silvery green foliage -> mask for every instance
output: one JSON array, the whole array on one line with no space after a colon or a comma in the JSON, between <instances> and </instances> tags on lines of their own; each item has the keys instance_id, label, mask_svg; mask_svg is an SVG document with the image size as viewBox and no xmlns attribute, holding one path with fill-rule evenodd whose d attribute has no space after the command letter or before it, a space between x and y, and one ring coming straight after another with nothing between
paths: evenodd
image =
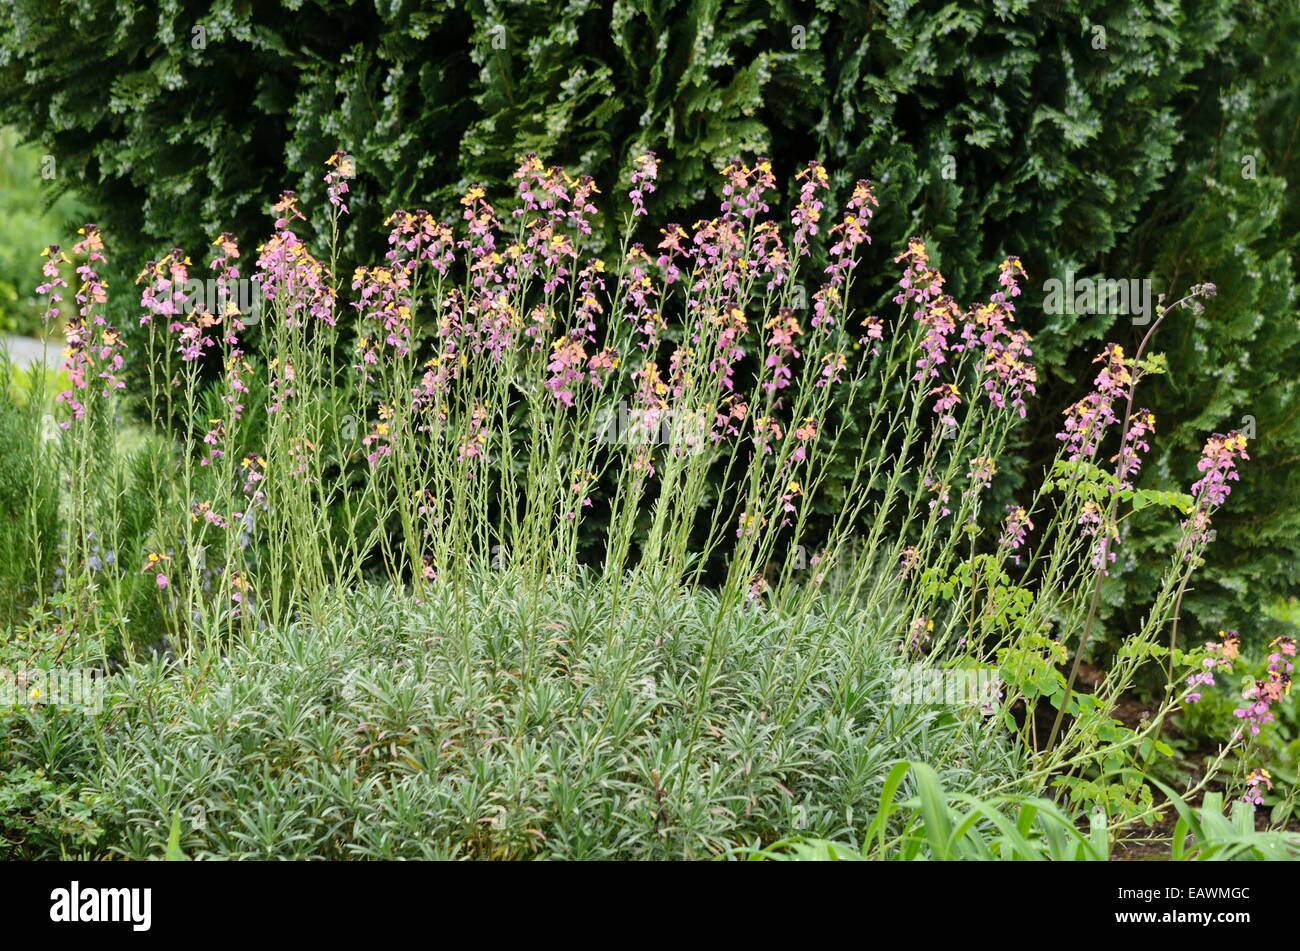
<instances>
[{"instance_id":1,"label":"silvery green foliage","mask_svg":"<svg viewBox=\"0 0 1300 951\"><path fill-rule=\"evenodd\" d=\"M316 618L264 633L218 659L177 671L162 661L134 666L115 677L106 700L105 757L86 773L106 830L100 846L137 859L162 855L177 809L181 817L180 846L189 857L433 857L700 858L800 830L812 836L854 838L867 829L891 765L899 758L927 759L951 788L984 792L1010 781L1020 763L975 710L891 704L891 690L903 658L878 641L880 627L859 613L830 628L814 615L797 629L756 607L721 617L721 664L714 667L692 757L683 756L696 721L699 669L718 615L713 597L649 586L617 609L583 581L529 603L518 580L504 572L484 572L459 597L450 585L434 586L423 604L374 586L321 606Z\"/></svg>"}]
</instances>

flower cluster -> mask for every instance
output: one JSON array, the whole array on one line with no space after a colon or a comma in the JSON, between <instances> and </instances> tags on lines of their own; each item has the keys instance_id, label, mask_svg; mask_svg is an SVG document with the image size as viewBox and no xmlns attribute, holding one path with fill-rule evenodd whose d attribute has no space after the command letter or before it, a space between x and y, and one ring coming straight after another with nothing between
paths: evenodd
<instances>
[{"instance_id":1,"label":"flower cluster","mask_svg":"<svg viewBox=\"0 0 1300 951\"><path fill-rule=\"evenodd\" d=\"M801 182L798 201L790 216L794 227L792 245L797 255L806 256L809 252L809 237L817 235L823 203L817 196L818 192L829 189L829 178L825 169L819 162L811 161L806 168L797 173L796 180Z\"/></svg>"},{"instance_id":2,"label":"flower cluster","mask_svg":"<svg viewBox=\"0 0 1300 951\"><path fill-rule=\"evenodd\" d=\"M349 214L349 208L343 199L349 190L348 181L355 177L355 167L352 157L344 151L336 151L326 160L326 165L329 169L323 179L326 185L329 203L342 214Z\"/></svg>"},{"instance_id":3,"label":"flower cluster","mask_svg":"<svg viewBox=\"0 0 1300 951\"><path fill-rule=\"evenodd\" d=\"M369 450L367 454L367 460L372 467L378 464L380 459L389 455L392 449L392 428L391 424L392 408L386 404L381 404L378 409L379 418L371 430L362 440L363 447Z\"/></svg>"},{"instance_id":4,"label":"flower cluster","mask_svg":"<svg viewBox=\"0 0 1300 951\"><path fill-rule=\"evenodd\" d=\"M166 562L170 560L167 555L157 552L151 552L147 555L145 563L141 570L141 574L152 574L157 588L161 590L167 589L170 582L166 570Z\"/></svg>"},{"instance_id":5,"label":"flower cluster","mask_svg":"<svg viewBox=\"0 0 1300 951\"><path fill-rule=\"evenodd\" d=\"M869 315L860 322L864 332L858 339L858 344L868 348L868 355L877 356L880 352L879 344L883 339L883 323L879 317L874 315Z\"/></svg>"},{"instance_id":6,"label":"flower cluster","mask_svg":"<svg viewBox=\"0 0 1300 951\"><path fill-rule=\"evenodd\" d=\"M923 488L934 496L928 504L931 511L937 511L939 518L945 518L952 513L950 506L950 487L946 482L934 479L927 471L922 480Z\"/></svg>"},{"instance_id":7,"label":"flower cluster","mask_svg":"<svg viewBox=\"0 0 1300 951\"><path fill-rule=\"evenodd\" d=\"M332 326L336 324L335 307L335 292L324 265L311 254L306 245L290 227L294 220L306 220L297 207L297 196L286 191L271 209L276 216L275 235L259 248L258 279L265 300L283 308L283 316L288 327L298 326L309 316Z\"/></svg>"},{"instance_id":8,"label":"flower cluster","mask_svg":"<svg viewBox=\"0 0 1300 951\"><path fill-rule=\"evenodd\" d=\"M1023 546L1028 532L1033 530L1034 524L1024 506L1014 505L1008 505L1006 509L1006 516L1000 541L1000 545L1004 546L1011 552L1016 552Z\"/></svg>"},{"instance_id":9,"label":"flower cluster","mask_svg":"<svg viewBox=\"0 0 1300 951\"><path fill-rule=\"evenodd\" d=\"M766 329L770 332L767 344L769 349L765 362L766 367L772 371L770 378L763 382L764 389L770 392L779 391L789 386L792 379L791 363L800 357L801 353L796 344L803 331L797 316L790 309L784 309L766 323Z\"/></svg>"},{"instance_id":10,"label":"flower cluster","mask_svg":"<svg viewBox=\"0 0 1300 951\"><path fill-rule=\"evenodd\" d=\"M752 221L759 213L767 213L770 209L762 197L775 187L775 178L769 159L759 158L752 169L736 159L730 162L722 170L723 181L721 210L725 221L738 215L747 221Z\"/></svg>"},{"instance_id":11,"label":"flower cluster","mask_svg":"<svg viewBox=\"0 0 1300 951\"><path fill-rule=\"evenodd\" d=\"M1250 459L1246 451L1247 440L1241 433L1234 431L1226 436L1215 433L1207 440L1197 467L1203 475L1191 488L1194 508L1192 514L1182 525L1190 545L1209 543L1215 537L1210 521L1214 511L1226 501L1231 491L1230 483L1239 479L1236 467L1237 461ZM1190 548L1184 557L1191 557Z\"/></svg>"},{"instance_id":12,"label":"flower cluster","mask_svg":"<svg viewBox=\"0 0 1300 951\"><path fill-rule=\"evenodd\" d=\"M225 292L231 283L239 279L240 275L236 262L241 254L233 234L223 233L212 243L217 249L209 266L215 274L220 296L226 301L225 313L219 316L222 322L222 342L226 349L225 372L225 390L222 397L229 413L229 420L216 420L203 440L213 448L204 464L208 464L225 455L219 447L228 437L227 427L233 428L242 418L244 410L243 399L251 392L243 374L251 372L251 368L243 356L239 336L245 330L241 312Z\"/></svg>"},{"instance_id":13,"label":"flower cluster","mask_svg":"<svg viewBox=\"0 0 1300 951\"><path fill-rule=\"evenodd\" d=\"M1216 684L1215 675L1216 671L1230 673L1233 669L1232 665L1239 658L1239 638L1236 631L1227 632L1219 631L1219 642L1205 642L1206 656L1202 662L1202 669L1186 678L1186 685L1193 690L1186 698L1188 703L1197 703L1203 698L1197 687L1212 687Z\"/></svg>"},{"instance_id":14,"label":"flower cluster","mask_svg":"<svg viewBox=\"0 0 1300 951\"><path fill-rule=\"evenodd\" d=\"M1148 409L1142 408L1130 420L1128 429L1124 434L1119 452L1112 460L1116 464L1115 475L1120 488L1131 489L1141 467L1142 461L1142 453L1150 452L1149 435L1155 431L1155 415Z\"/></svg>"},{"instance_id":15,"label":"flower cluster","mask_svg":"<svg viewBox=\"0 0 1300 951\"><path fill-rule=\"evenodd\" d=\"M219 529L225 529L227 525L225 518L213 508L211 501L206 501L195 502L191 507L191 520L200 521Z\"/></svg>"},{"instance_id":16,"label":"flower cluster","mask_svg":"<svg viewBox=\"0 0 1300 951\"><path fill-rule=\"evenodd\" d=\"M917 382L941 376L939 367L947 362L946 353L949 349L949 337L955 330L961 314L960 309L953 298L945 295L924 310L918 310L915 315L922 327L922 337L919 344L921 355L917 360L914 378Z\"/></svg>"},{"instance_id":17,"label":"flower cluster","mask_svg":"<svg viewBox=\"0 0 1300 951\"><path fill-rule=\"evenodd\" d=\"M1247 777L1243 801L1256 806L1264 805L1263 792L1272 790L1273 786L1271 775L1267 769L1254 769Z\"/></svg>"},{"instance_id":18,"label":"flower cluster","mask_svg":"<svg viewBox=\"0 0 1300 951\"><path fill-rule=\"evenodd\" d=\"M61 266L69 264L70 260L61 250L60 246L56 244L45 247L40 254L44 261L42 267L43 282L35 289L36 295L47 297L46 308L42 316L47 325L57 320L61 316L60 305L62 299L59 288L66 289L68 285L62 276Z\"/></svg>"},{"instance_id":19,"label":"flower cluster","mask_svg":"<svg viewBox=\"0 0 1300 951\"><path fill-rule=\"evenodd\" d=\"M152 326L156 318L160 318L165 329L171 333L179 330L178 319L184 315L188 307L188 299L185 289L189 279L190 258L180 249L173 248L159 259L148 261L136 280L136 285L142 285L140 303L143 312L139 319L140 327Z\"/></svg>"},{"instance_id":20,"label":"flower cluster","mask_svg":"<svg viewBox=\"0 0 1300 951\"><path fill-rule=\"evenodd\" d=\"M260 485L265 478L266 461L263 457L250 453L241 460L242 484L242 491L250 503L250 508L256 508L264 506L266 502L265 492Z\"/></svg>"},{"instance_id":21,"label":"flower cluster","mask_svg":"<svg viewBox=\"0 0 1300 951\"><path fill-rule=\"evenodd\" d=\"M938 415L940 424L946 429L956 426L956 420L952 412L962 402L959 387L952 383L945 383L932 388L927 395L935 396L934 412Z\"/></svg>"},{"instance_id":22,"label":"flower cluster","mask_svg":"<svg viewBox=\"0 0 1300 951\"><path fill-rule=\"evenodd\" d=\"M360 293L353 305L374 328L371 332L359 334L356 345L360 362L357 367L364 374L379 363L382 349L388 347L401 357L409 353L411 336L410 275L405 268L373 267L359 267L353 274L352 289Z\"/></svg>"},{"instance_id":23,"label":"flower cluster","mask_svg":"<svg viewBox=\"0 0 1300 951\"><path fill-rule=\"evenodd\" d=\"M918 312L925 312L933 301L942 296L944 279L938 271L931 268L926 247L921 238L911 238L908 243L907 249L894 259L894 263L906 262L903 276L899 280L900 292L893 299L895 304L902 305L909 301L915 305Z\"/></svg>"},{"instance_id":24,"label":"flower cluster","mask_svg":"<svg viewBox=\"0 0 1300 951\"><path fill-rule=\"evenodd\" d=\"M739 436L739 425L743 423L748 414L748 403L736 395L729 393L722 398L715 412L714 424L709 438L716 443L729 436Z\"/></svg>"},{"instance_id":25,"label":"flower cluster","mask_svg":"<svg viewBox=\"0 0 1300 951\"><path fill-rule=\"evenodd\" d=\"M1126 396L1132 378L1123 348L1117 344L1108 344L1093 362L1104 364L1094 381L1094 390L1064 411L1066 418L1063 428L1057 435L1057 439L1065 443L1069 461L1074 462L1091 459L1095 454L1109 427L1118 421L1115 411L1116 403Z\"/></svg>"},{"instance_id":26,"label":"flower cluster","mask_svg":"<svg viewBox=\"0 0 1300 951\"><path fill-rule=\"evenodd\" d=\"M710 364L709 371L721 388L728 394L734 393L734 372L736 364L745 356L743 341L749 329L748 322L743 311L737 307L729 307L710 320L717 328L716 354Z\"/></svg>"},{"instance_id":27,"label":"flower cluster","mask_svg":"<svg viewBox=\"0 0 1300 951\"><path fill-rule=\"evenodd\" d=\"M488 435L486 428L486 423L488 412L486 407L480 404L475 406L469 416L468 429L458 449L458 461L465 463L472 463L476 460L488 462L486 447ZM469 472L472 478L474 469L470 468Z\"/></svg>"},{"instance_id":28,"label":"flower cluster","mask_svg":"<svg viewBox=\"0 0 1300 951\"><path fill-rule=\"evenodd\" d=\"M581 339L575 339L571 336L558 338L553 344L551 358L547 365L548 376L544 384L553 398L566 408L574 406L574 385L583 378L588 358Z\"/></svg>"},{"instance_id":29,"label":"flower cluster","mask_svg":"<svg viewBox=\"0 0 1300 951\"><path fill-rule=\"evenodd\" d=\"M963 329L961 346L970 347L977 341L983 345L982 372L983 388L994 408L1003 409L1008 405L1023 419L1026 415L1025 397L1036 394L1037 371L1029 360L1033 353L1028 332L1010 326L1014 321L1014 304L1010 301L1021 293L1018 281L1025 273L1019 258L1012 257L1003 261L999 270L999 290L992 295L988 304L977 308Z\"/></svg>"},{"instance_id":30,"label":"flower cluster","mask_svg":"<svg viewBox=\"0 0 1300 951\"><path fill-rule=\"evenodd\" d=\"M931 640L934 628L934 621L923 615L913 619L904 642L900 645L899 650L909 654L914 657L919 657L924 654L927 646Z\"/></svg>"},{"instance_id":31,"label":"flower cluster","mask_svg":"<svg viewBox=\"0 0 1300 951\"><path fill-rule=\"evenodd\" d=\"M71 386L57 395L56 401L68 407L72 419L60 422L62 429L70 428L71 422L83 419L87 411L85 399L94 377L102 381L104 398L126 387L122 375L125 365L123 340L115 328L109 324L100 309L107 301L107 282L100 277L99 268L106 263L102 236L94 224L86 224L79 232L81 239L72 248L72 255L85 258L75 269L80 281L74 298L78 306L77 315L67 321L64 329L65 343L63 368L68 376ZM56 247L46 248L45 280L37 290L50 296L50 306L46 316L57 315L58 287L66 286L58 276L58 266L66 260Z\"/></svg>"},{"instance_id":32,"label":"flower cluster","mask_svg":"<svg viewBox=\"0 0 1300 951\"><path fill-rule=\"evenodd\" d=\"M756 224L751 242L750 265L755 272L770 277L765 287L770 293L787 282L790 272L790 261L778 225L770 220Z\"/></svg>"},{"instance_id":33,"label":"flower cluster","mask_svg":"<svg viewBox=\"0 0 1300 951\"><path fill-rule=\"evenodd\" d=\"M798 463L805 461L808 454L807 450L814 442L818 433L818 422L813 418L807 417L799 427L795 428L794 436L799 441L791 455L791 462Z\"/></svg>"},{"instance_id":34,"label":"flower cluster","mask_svg":"<svg viewBox=\"0 0 1300 951\"><path fill-rule=\"evenodd\" d=\"M1243 690L1242 697L1247 702L1245 706L1234 711L1235 716L1246 721L1252 735L1258 735L1262 725L1272 721L1274 717L1271 708L1290 692L1294 667L1291 659L1296 655L1295 641L1289 637L1279 637L1270 644L1276 649L1269 654L1267 670L1263 679L1257 679Z\"/></svg>"},{"instance_id":35,"label":"flower cluster","mask_svg":"<svg viewBox=\"0 0 1300 951\"><path fill-rule=\"evenodd\" d=\"M1082 505L1077 521L1086 535L1098 539L1092 544L1091 555L1091 563L1093 568L1107 574L1110 565L1114 563L1117 557L1115 549L1120 540L1117 524L1111 513L1095 500L1089 499Z\"/></svg>"},{"instance_id":36,"label":"flower cluster","mask_svg":"<svg viewBox=\"0 0 1300 951\"><path fill-rule=\"evenodd\" d=\"M1225 436L1215 434L1207 440L1197 467L1204 476L1191 487L1191 494L1200 506L1215 508L1223 504L1231 492L1230 482L1239 479L1235 462L1249 459L1246 449L1247 441L1241 433L1235 431Z\"/></svg>"},{"instance_id":37,"label":"flower cluster","mask_svg":"<svg viewBox=\"0 0 1300 951\"><path fill-rule=\"evenodd\" d=\"M647 151L638 156L634 161L631 177L631 188L628 195L631 202L634 216L643 216L647 214L644 202L645 197L654 193L659 161L653 152Z\"/></svg>"},{"instance_id":38,"label":"flower cluster","mask_svg":"<svg viewBox=\"0 0 1300 951\"><path fill-rule=\"evenodd\" d=\"M977 495L981 490L989 488L997 471L996 461L989 455L978 455L971 459L968 477L969 486L966 493L972 496Z\"/></svg>"},{"instance_id":39,"label":"flower cluster","mask_svg":"<svg viewBox=\"0 0 1300 951\"><path fill-rule=\"evenodd\" d=\"M842 220L829 231L836 240L829 250L831 260L826 269L829 286L836 287L843 285L856 264L856 252L858 245L871 241L867 228L878 204L870 183L864 179L856 183Z\"/></svg>"},{"instance_id":40,"label":"flower cluster","mask_svg":"<svg viewBox=\"0 0 1300 951\"><path fill-rule=\"evenodd\" d=\"M650 272L650 259L642 246L638 244L629 249L625 259L625 268L621 283L628 305L627 316L641 338L638 344L644 352L652 352L657 344L661 332L667 325L659 309L658 292L653 283ZM679 239L675 232L671 238L666 237L660 248L673 244ZM664 255L659 260L664 262Z\"/></svg>"}]
</instances>

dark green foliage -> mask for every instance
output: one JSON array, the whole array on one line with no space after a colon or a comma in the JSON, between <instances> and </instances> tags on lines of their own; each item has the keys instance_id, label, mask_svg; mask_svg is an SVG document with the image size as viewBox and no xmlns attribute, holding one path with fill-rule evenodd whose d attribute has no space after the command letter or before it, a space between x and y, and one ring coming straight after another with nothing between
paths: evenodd
<instances>
[{"instance_id":1,"label":"dark green foliage","mask_svg":"<svg viewBox=\"0 0 1300 951\"><path fill-rule=\"evenodd\" d=\"M94 734L86 717L79 711L68 712L46 705L26 709L0 708L0 859L79 858L89 854L100 834L95 798L84 791L84 773L93 763Z\"/></svg>"},{"instance_id":2,"label":"dark green foliage","mask_svg":"<svg viewBox=\"0 0 1300 951\"><path fill-rule=\"evenodd\" d=\"M1221 627L1238 628L1249 643L1265 642L1284 629L1268 612L1277 594L1292 595L1300 584L1300 465L1300 394L1296 384L1300 357L1297 269L1300 243L1300 81L1300 5L1276 4L1273 19L1255 18L1250 32L1210 61L1179 100L1187 136L1175 151L1176 169L1116 252L1102 259L1101 268L1112 273L1138 261L1134 272L1158 275L1178 294L1196 280L1214 280L1219 293L1198 319L1181 319L1161 332L1160 347L1168 353L1171 371L1142 397L1161 419L1149 483L1191 478L1206 433L1240 428L1251 438L1251 461L1243 466L1241 487L1217 517L1218 539L1208 552L1210 566L1187 596L1185 614L1199 621L1208 636ZM1144 567L1121 572L1122 584L1111 591L1130 625L1137 622L1135 606L1150 589L1150 567L1170 550L1168 536L1135 535L1131 560Z\"/></svg>"},{"instance_id":3,"label":"dark green foliage","mask_svg":"<svg viewBox=\"0 0 1300 951\"><path fill-rule=\"evenodd\" d=\"M321 162L337 146L358 158L347 264L374 257L382 217L395 207L423 205L450 214L458 191L473 180L503 186L519 155L528 151L594 177L613 201L633 151L653 147L664 161L649 220L691 220L714 203L715 170L736 154L769 153L783 182L808 158L821 157L833 172L840 197L859 175L876 181L881 205L859 287L868 306L885 301L896 272L889 261L910 234L924 234L956 297L968 302L988 293L998 260L1019 253L1035 283L1020 306L1047 375L1021 458L1034 468L1053 450L1059 409L1079 396L1093 373L1087 360L1107 337L1133 347L1142 331L1125 318L1048 316L1041 310L1041 281L1065 272L1151 279L1174 296L1207 279L1222 290L1204 317L1163 331L1173 371L1161 389L1144 395L1161 423L1147 486L1185 489L1204 436L1254 417L1257 435L1243 486L1220 519L1221 540L1185 614L1212 626L1228 620L1248 633L1261 608L1294 587L1300 543L1300 490L1293 461L1300 443L1300 403L1287 371L1300 360L1295 311L1296 173L1300 32L1295 5L1284 0L1191 0L1161 5L1092 1L865 4L634 0L626 3L285 2L17 2L0 14L0 117L45 142L72 183L92 197L124 269L175 243L196 254L219 230L234 229L248 243L268 232L267 205L282 188L297 189L309 209L322 204ZM1119 627L1135 624L1167 540L1139 521L1106 598ZM1009 501L1020 473L1007 471L1000 487ZM1254 179L1241 176L1246 154L1256 157Z\"/></svg>"}]
</instances>

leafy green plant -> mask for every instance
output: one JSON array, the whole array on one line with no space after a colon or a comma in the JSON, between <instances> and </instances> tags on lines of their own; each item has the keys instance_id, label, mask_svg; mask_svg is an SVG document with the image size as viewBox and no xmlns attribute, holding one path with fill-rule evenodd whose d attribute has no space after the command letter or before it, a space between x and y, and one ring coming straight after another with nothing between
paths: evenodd
<instances>
[{"instance_id":1,"label":"leafy green plant","mask_svg":"<svg viewBox=\"0 0 1300 951\"><path fill-rule=\"evenodd\" d=\"M887 778L880 806L860 846L802 836L786 838L760 849L734 849L731 856L762 860L831 861L872 859L901 860L1017 860L1094 861L1109 859L1114 841L1105 813L1094 812L1085 820L1069 816L1051 801L1021 794L990 798L948 792L936 774L922 763L896 763ZM1207 793L1201 806L1195 809L1173 791L1162 786L1178 816L1169 844L1171 860L1294 860L1300 857L1300 834L1277 829L1257 830L1252 806L1238 800L1226 817L1221 794ZM910 799L894 802L898 790L909 775L915 793ZM887 836L886 828L901 826L901 832Z\"/></svg>"},{"instance_id":2,"label":"leafy green plant","mask_svg":"<svg viewBox=\"0 0 1300 951\"><path fill-rule=\"evenodd\" d=\"M0 707L0 856L7 859L76 858L97 854L102 833L100 804L85 784L92 768L95 739L93 724L84 711L40 704L34 707L16 705L8 695ZM13 689L13 652L0 650L1 682L6 694Z\"/></svg>"}]
</instances>

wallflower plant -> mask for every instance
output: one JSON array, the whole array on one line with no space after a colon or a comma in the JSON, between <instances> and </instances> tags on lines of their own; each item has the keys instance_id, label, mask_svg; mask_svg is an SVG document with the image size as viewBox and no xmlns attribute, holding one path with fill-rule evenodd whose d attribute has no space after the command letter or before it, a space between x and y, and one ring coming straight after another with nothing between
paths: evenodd
<instances>
[{"instance_id":1,"label":"wallflower plant","mask_svg":"<svg viewBox=\"0 0 1300 951\"><path fill-rule=\"evenodd\" d=\"M1195 693L1223 654L1178 648L1179 607L1248 451L1240 433L1211 435L1188 493L1137 487L1157 416L1135 402L1140 382L1165 368L1151 348L1158 328L1215 294L1209 284L1165 305L1131 356L1116 342L1101 350L1091 390L1064 412L1058 453L1035 488L999 514L987 510L1001 457L1037 397L1033 342L1015 319L1026 271L1015 256L1002 261L985 301L956 302L921 237L901 248L895 314L862 316L852 308L854 275L878 204L870 182L855 182L832 221L831 176L815 161L800 171L796 207L773 212L776 175L767 160L726 164L717 214L687 226L670 222L644 241L659 159L648 153L631 157L622 244L612 260L593 254L592 227L603 198L595 184L527 155L496 205L483 184L467 189L451 221L422 209L392 212L384 258L340 277L337 257L356 163L340 151L325 164L327 248L314 250L302 235L308 214L291 192L273 203L271 234L246 264L232 235L216 236L205 266L223 290L250 276L259 294L255 310L222 293L219 307L196 307L183 293L195 260L177 248L148 263L137 280L144 347L132 355L105 316L104 237L88 225L69 254L49 247L42 287L51 321L63 320L69 387L58 395L60 473L67 489L62 585L71 630L114 633L75 646L83 655L132 659L131 620L93 567L105 539L115 551L123 520L90 492L122 399L141 400L151 421L178 434L171 477L152 484L156 528L124 572L151 580L174 657L201 664L287 625L326 621L340 594L378 581L402 596L446 606L460 673L470 684L490 653L473 614L485 574L503 572L516 592L518 688L523 696L547 682L555 593L590 584L608 607L612 633L650 591L711 592L685 701L679 769L660 778L662 796L681 795L713 728L717 680L739 648L734 617L753 613L778 620L768 662L789 676L756 700L776 731L804 721L842 627L867 609L877 625L871 640L902 660L949 669L998 669L1004 692L992 709L957 711L959 719L993 715L1029 758L1022 785L1107 809L1117 825L1150 816L1150 789L1113 776L1159 748L1160 724ZM1180 534L1142 627L1128 633L1106 675L1090 693L1077 689L1108 572L1132 513L1155 506L1180 515ZM1145 664L1163 667L1168 690L1156 718L1136 731L1118 726L1111 709ZM606 644L605 688L625 690L671 630L661 630L632 652ZM77 264L76 312L63 315L59 262ZM613 709L582 745L602 749L617 732ZM860 448L848 473L825 464L854 440ZM124 370L136 358L150 387L129 393ZM956 734L933 754L938 767L959 755ZM245 356L245 335L259 334L264 366ZM37 592L56 593L33 559ZM1263 684L1250 711L1273 696Z\"/></svg>"}]
</instances>

